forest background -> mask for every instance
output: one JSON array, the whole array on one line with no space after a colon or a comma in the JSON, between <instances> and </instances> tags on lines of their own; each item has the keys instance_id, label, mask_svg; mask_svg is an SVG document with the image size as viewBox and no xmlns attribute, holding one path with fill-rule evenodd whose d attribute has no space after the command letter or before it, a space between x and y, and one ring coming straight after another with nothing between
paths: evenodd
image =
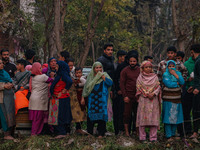
<instances>
[{"instance_id":1,"label":"forest background","mask_svg":"<svg viewBox=\"0 0 200 150\"><path fill-rule=\"evenodd\" d=\"M189 57L189 47L194 43L200 43L200 0L26 0L0 0L0 31L4 33L8 33L10 38L18 42L18 47L15 49L16 59L27 49L32 49L36 51L38 60L42 62L47 62L48 58L54 56L60 52L60 51L67 50L75 60L77 65L82 66L91 66L94 61L103 53L103 45L106 43L114 43L114 54L119 50L123 50L127 51L135 49L139 52L141 61L145 55L149 55L153 56L156 63L158 62L166 56L166 48L171 45L175 45L177 49L186 52L186 56ZM22 7L22 3L26 3L26 7Z\"/></svg>"}]
</instances>

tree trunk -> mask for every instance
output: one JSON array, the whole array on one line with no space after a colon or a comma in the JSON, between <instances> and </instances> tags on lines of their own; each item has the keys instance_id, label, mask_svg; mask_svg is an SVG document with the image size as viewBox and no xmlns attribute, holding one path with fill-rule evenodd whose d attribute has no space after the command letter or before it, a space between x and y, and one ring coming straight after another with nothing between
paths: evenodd
<instances>
[{"instance_id":1,"label":"tree trunk","mask_svg":"<svg viewBox=\"0 0 200 150\"><path fill-rule=\"evenodd\" d=\"M93 58L92 56L93 60L93 64L95 61L95 53L94 46L94 42L92 42L92 54Z\"/></svg>"}]
</instances>

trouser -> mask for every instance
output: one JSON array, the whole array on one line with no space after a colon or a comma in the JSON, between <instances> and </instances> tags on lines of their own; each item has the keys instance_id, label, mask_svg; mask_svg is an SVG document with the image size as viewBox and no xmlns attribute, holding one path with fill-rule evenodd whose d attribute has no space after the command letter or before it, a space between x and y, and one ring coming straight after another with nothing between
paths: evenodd
<instances>
[{"instance_id":1,"label":"trouser","mask_svg":"<svg viewBox=\"0 0 200 150\"><path fill-rule=\"evenodd\" d=\"M138 103L135 101L134 101L131 99L129 103L124 103L124 112L123 116L124 124L129 124L129 131L130 133L132 129L132 132L136 131L136 125L137 109Z\"/></svg>"},{"instance_id":2,"label":"trouser","mask_svg":"<svg viewBox=\"0 0 200 150\"><path fill-rule=\"evenodd\" d=\"M197 134L200 127L200 93L196 95L194 95L193 104L193 120L194 132L197 132Z\"/></svg>"},{"instance_id":3,"label":"trouser","mask_svg":"<svg viewBox=\"0 0 200 150\"><path fill-rule=\"evenodd\" d=\"M118 95L118 93L113 101L113 121L115 133L116 136L119 132L120 131L124 131L123 117L124 109L124 101L122 95Z\"/></svg>"},{"instance_id":4,"label":"trouser","mask_svg":"<svg viewBox=\"0 0 200 150\"><path fill-rule=\"evenodd\" d=\"M106 131L106 122L102 120L92 121L89 119L89 116L87 119L87 129L88 133L93 135L93 130L95 122L96 123L98 123L98 126L97 127L99 136L104 136Z\"/></svg>"},{"instance_id":5,"label":"trouser","mask_svg":"<svg viewBox=\"0 0 200 150\"><path fill-rule=\"evenodd\" d=\"M55 132L57 135L66 135L67 131L66 133L66 124L61 124L54 126Z\"/></svg>"},{"instance_id":6,"label":"trouser","mask_svg":"<svg viewBox=\"0 0 200 150\"><path fill-rule=\"evenodd\" d=\"M159 127L156 126L139 126L139 136L140 140L146 140L146 135L145 128L147 128L145 127L150 128L149 137L151 142L152 141L156 141L157 139L157 128Z\"/></svg>"},{"instance_id":7,"label":"trouser","mask_svg":"<svg viewBox=\"0 0 200 150\"><path fill-rule=\"evenodd\" d=\"M1 105L0 107L0 115L1 125L3 129L4 132L7 132L9 130L6 119L1 108Z\"/></svg>"},{"instance_id":8,"label":"trouser","mask_svg":"<svg viewBox=\"0 0 200 150\"><path fill-rule=\"evenodd\" d=\"M165 134L167 138L169 138L173 136L175 136L176 132L177 126L176 124L164 124L165 126Z\"/></svg>"},{"instance_id":9,"label":"trouser","mask_svg":"<svg viewBox=\"0 0 200 150\"><path fill-rule=\"evenodd\" d=\"M76 124L76 130L82 129L81 128L81 124L82 123L78 122Z\"/></svg>"},{"instance_id":10,"label":"trouser","mask_svg":"<svg viewBox=\"0 0 200 150\"><path fill-rule=\"evenodd\" d=\"M187 135L191 133L192 132L192 128L191 113L193 106L193 102L194 94L192 93L185 92L184 96L183 94L182 103L183 112L184 120L184 124L179 124L178 127L178 131L183 138L184 134L184 130L185 130L185 134ZM183 127L184 125L184 129Z\"/></svg>"}]
</instances>

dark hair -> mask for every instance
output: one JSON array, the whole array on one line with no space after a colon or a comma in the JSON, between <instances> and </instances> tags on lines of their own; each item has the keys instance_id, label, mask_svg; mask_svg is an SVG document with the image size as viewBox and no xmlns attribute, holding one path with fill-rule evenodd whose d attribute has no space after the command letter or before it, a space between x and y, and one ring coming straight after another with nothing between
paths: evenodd
<instances>
[{"instance_id":1,"label":"dark hair","mask_svg":"<svg viewBox=\"0 0 200 150\"><path fill-rule=\"evenodd\" d=\"M126 55L127 53L127 52L123 50L119 50L117 53L117 58L120 56Z\"/></svg>"},{"instance_id":2,"label":"dark hair","mask_svg":"<svg viewBox=\"0 0 200 150\"><path fill-rule=\"evenodd\" d=\"M1 52L1 56L3 52L9 52L9 50L7 49L2 49Z\"/></svg>"},{"instance_id":3,"label":"dark hair","mask_svg":"<svg viewBox=\"0 0 200 150\"><path fill-rule=\"evenodd\" d=\"M196 53L200 53L200 44L195 44L191 46L190 50L192 50Z\"/></svg>"},{"instance_id":4,"label":"dark hair","mask_svg":"<svg viewBox=\"0 0 200 150\"><path fill-rule=\"evenodd\" d=\"M17 64L25 65L24 66L24 68L27 64L26 60L22 59L18 59L20 60L17 60Z\"/></svg>"},{"instance_id":5,"label":"dark hair","mask_svg":"<svg viewBox=\"0 0 200 150\"><path fill-rule=\"evenodd\" d=\"M36 54L35 51L34 51L30 49L29 49L25 51L25 56L27 60L28 60L32 59L35 55Z\"/></svg>"},{"instance_id":6,"label":"dark hair","mask_svg":"<svg viewBox=\"0 0 200 150\"><path fill-rule=\"evenodd\" d=\"M84 70L80 67L75 67L75 72L81 70L81 71Z\"/></svg>"},{"instance_id":7,"label":"dark hair","mask_svg":"<svg viewBox=\"0 0 200 150\"><path fill-rule=\"evenodd\" d=\"M113 47L113 44L109 43L108 43L104 45L104 50L108 47Z\"/></svg>"},{"instance_id":8,"label":"dark hair","mask_svg":"<svg viewBox=\"0 0 200 150\"><path fill-rule=\"evenodd\" d=\"M153 59L153 57L151 56L146 56L145 55L144 60Z\"/></svg>"},{"instance_id":9,"label":"dark hair","mask_svg":"<svg viewBox=\"0 0 200 150\"><path fill-rule=\"evenodd\" d=\"M167 52L172 51L176 53L177 50L175 46L170 46L167 48Z\"/></svg>"},{"instance_id":10,"label":"dark hair","mask_svg":"<svg viewBox=\"0 0 200 150\"><path fill-rule=\"evenodd\" d=\"M181 51L178 51L176 56L179 56L183 58L185 57L185 53Z\"/></svg>"},{"instance_id":11,"label":"dark hair","mask_svg":"<svg viewBox=\"0 0 200 150\"><path fill-rule=\"evenodd\" d=\"M63 58L64 57L65 60L67 61L67 60L70 56L69 51L68 53L65 49L65 51L61 51L60 54Z\"/></svg>"},{"instance_id":12,"label":"dark hair","mask_svg":"<svg viewBox=\"0 0 200 150\"><path fill-rule=\"evenodd\" d=\"M72 62L74 63L74 59L72 58L68 58L67 63Z\"/></svg>"},{"instance_id":13,"label":"dark hair","mask_svg":"<svg viewBox=\"0 0 200 150\"><path fill-rule=\"evenodd\" d=\"M132 58L132 57L136 59L138 63L138 56L134 54L131 54L128 59L129 62L130 58Z\"/></svg>"}]
</instances>

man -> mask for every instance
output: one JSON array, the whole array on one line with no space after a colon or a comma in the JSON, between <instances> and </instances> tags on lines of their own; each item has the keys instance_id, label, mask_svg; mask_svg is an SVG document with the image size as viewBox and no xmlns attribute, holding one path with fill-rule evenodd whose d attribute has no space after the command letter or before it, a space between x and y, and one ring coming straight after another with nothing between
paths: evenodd
<instances>
[{"instance_id":1,"label":"man","mask_svg":"<svg viewBox=\"0 0 200 150\"><path fill-rule=\"evenodd\" d=\"M114 69L116 70L118 65L124 62L126 54L128 54L123 50L119 50L117 53L117 57L118 61L115 63L114 64Z\"/></svg>"},{"instance_id":2,"label":"man","mask_svg":"<svg viewBox=\"0 0 200 150\"><path fill-rule=\"evenodd\" d=\"M15 74L15 73L17 70L16 65L15 64L10 62L9 57L9 51L6 49L2 49L1 51L1 55L4 66L4 70L9 74L11 78L14 78Z\"/></svg>"},{"instance_id":3,"label":"man","mask_svg":"<svg viewBox=\"0 0 200 150\"><path fill-rule=\"evenodd\" d=\"M61 52L60 51L59 58L60 61L66 61L64 62L68 63L68 60L70 56L69 51L68 53L66 50Z\"/></svg>"},{"instance_id":4,"label":"man","mask_svg":"<svg viewBox=\"0 0 200 150\"><path fill-rule=\"evenodd\" d=\"M28 65L32 65L34 61L35 53L36 55L35 51L34 51L30 49L25 51L25 56L27 63L26 64Z\"/></svg>"},{"instance_id":5,"label":"man","mask_svg":"<svg viewBox=\"0 0 200 150\"><path fill-rule=\"evenodd\" d=\"M194 81L193 90L194 88L193 92L194 96L193 103L193 121L194 131L192 136L190 137L194 138L197 138L198 136L198 131L200 127L200 118L199 120L200 116L200 92L199 94L200 88L200 44L196 44L191 46L191 50L193 57L194 58L195 58L194 75Z\"/></svg>"},{"instance_id":6,"label":"man","mask_svg":"<svg viewBox=\"0 0 200 150\"><path fill-rule=\"evenodd\" d=\"M134 131L136 131L136 122L137 110L137 106L138 104L135 96L136 92L136 82L137 78L139 75L140 71L140 67L137 65L138 61L138 56L136 55L131 55L128 60L129 62L129 66L125 67L122 71L120 77L120 88L123 96L124 102L124 114L123 112L124 127L126 136L129 136L129 124L131 120L132 120L134 128ZM131 115L133 112L133 116Z\"/></svg>"},{"instance_id":7,"label":"man","mask_svg":"<svg viewBox=\"0 0 200 150\"><path fill-rule=\"evenodd\" d=\"M114 64L113 49L113 45L111 44L105 44L104 47L104 51L103 55L98 58L97 61L101 62L103 66L103 70L108 73L111 78L113 79L114 75Z\"/></svg>"},{"instance_id":8,"label":"man","mask_svg":"<svg viewBox=\"0 0 200 150\"><path fill-rule=\"evenodd\" d=\"M176 70L181 72L184 79L186 80L187 78L187 73L188 73L186 68L183 63L184 62L181 62L177 60L176 59L176 51L177 51L175 47L173 46L171 46L167 48L167 59L163 60L158 64L158 68L157 72L158 76L160 82L162 83L162 76L163 74L166 70L167 61L172 60L174 60L176 63Z\"/></svg>"},{"instance_id":9,"label":"man","mask_svg":"<svg viewBox=\"0 0 200 150\"><path fill-rule=\"evenodd\" d=\"M153 62L153 57L151 56L145 56L144 58L144 62L146 60L151 62L152 64Z\"/></svg>"}]
</instances>

